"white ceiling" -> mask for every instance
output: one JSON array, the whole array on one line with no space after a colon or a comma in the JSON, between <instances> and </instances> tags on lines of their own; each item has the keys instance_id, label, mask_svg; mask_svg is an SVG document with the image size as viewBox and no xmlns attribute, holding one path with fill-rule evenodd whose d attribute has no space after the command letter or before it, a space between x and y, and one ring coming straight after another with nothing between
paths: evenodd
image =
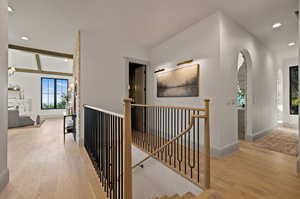
<instances>
[{"instance_id":1,"label":"white ceiling","mask_svg":"<svg viewBox=\"0 0 300 199\"><path fill-rule=\"evenodd\" d=\"M30 0L9 0L9 5L13 6L14 12L9 14L9 39L10 43L26 46L69 53L73 53L73 43L76 31L80 29L84 30L89 29L97 29L109 31L113 34L122 33L125 38L132 39L139 45L147 47L151 47L159 43L216 11L220 10L233 18L240 24L257 37L269 48L275 52L285 56L296 55L297 51L297 47L288 47L287 44L291 41L298 41L297 31L298 27L296 18L293 13L298 7L298 0L184 0L128 0L124 1L110 0ZM272 24L276 22L283 22L283 27L277 31L272 30ZM27 36L31 39L25 42L20 39L23 36Z\"/></svg>"}]
</instances>

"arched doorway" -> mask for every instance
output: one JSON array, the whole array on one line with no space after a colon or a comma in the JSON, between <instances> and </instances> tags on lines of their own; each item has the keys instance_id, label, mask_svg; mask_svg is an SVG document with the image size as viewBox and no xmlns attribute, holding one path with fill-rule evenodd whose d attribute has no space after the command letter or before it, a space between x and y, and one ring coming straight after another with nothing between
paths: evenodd
<instances>
[{"instance_id":1,"label":"arched doorway","mask_svg":"<svg viewBox=\"0 0 300 199\"><path fill-rule=\"evenodd\" d=\"M238 55L237 64L237 85L236 89L237 119L237 135L239 140L245 140L252 141L252 119L251 121L252 116L251 111L252 98L251 69L251 63L252 65L250 54L247 50L241 50Z\"/></svg>"}]
</instances>

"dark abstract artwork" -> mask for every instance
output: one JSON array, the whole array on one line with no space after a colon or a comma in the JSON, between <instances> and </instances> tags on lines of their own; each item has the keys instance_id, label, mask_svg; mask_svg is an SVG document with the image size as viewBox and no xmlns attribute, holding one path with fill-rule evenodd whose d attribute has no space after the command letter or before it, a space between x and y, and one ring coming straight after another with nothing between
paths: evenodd
<instances>
[{"instance_id":1,"label":"dark abstract artwork","mask_svg":"<svg viewBox=\"0 0 300 199\"><path fill-rule=\"evenodd\" d=\"M157 97L195 97L199 96L199 67L198 63L193 65L182 68L170 71L158 73L157 76Z\"/></svg>"}]
</instances>

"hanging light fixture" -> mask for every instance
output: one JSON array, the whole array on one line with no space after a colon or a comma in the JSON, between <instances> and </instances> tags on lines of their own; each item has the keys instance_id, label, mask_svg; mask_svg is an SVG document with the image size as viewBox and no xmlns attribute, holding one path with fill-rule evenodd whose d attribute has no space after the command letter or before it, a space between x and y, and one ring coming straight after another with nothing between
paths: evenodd
<instances>
[{"instance_id":1,"label":"hanging light fixture","mask_svg":"<svg viewBox=\"0 0 300 199\"><path fill-rule=\"evenodd\" d=\"M17 70L13 67L10 67L8 70L8 75L9 77L13 76L16 71Z\"/></svg>"}]
</instances>

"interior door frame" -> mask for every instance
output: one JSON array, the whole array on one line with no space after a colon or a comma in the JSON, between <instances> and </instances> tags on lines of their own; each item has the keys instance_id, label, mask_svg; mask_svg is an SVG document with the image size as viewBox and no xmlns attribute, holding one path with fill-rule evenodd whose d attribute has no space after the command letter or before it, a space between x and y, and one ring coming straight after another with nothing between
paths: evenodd
<instances>
[{"instance_id":1,"label":"interior door frame","mask_svg":"<svg viewBox=\"0 0 300 199\"><path fill-rule=\"evenodd\" d=\"M145 78L145 89L146 87L145 94L145 103L147 103L147 99L148 83L148 77L147 75L149 71L149 68L150 62L148 61L137 59L135 58L125 57L125 80L124 85L125 97L129 98L129 88L128 90L129 82L129 65L130 63L134 63L138 64L145 65L145 73L146 71Z\"/></svg>"}]
</instances>

